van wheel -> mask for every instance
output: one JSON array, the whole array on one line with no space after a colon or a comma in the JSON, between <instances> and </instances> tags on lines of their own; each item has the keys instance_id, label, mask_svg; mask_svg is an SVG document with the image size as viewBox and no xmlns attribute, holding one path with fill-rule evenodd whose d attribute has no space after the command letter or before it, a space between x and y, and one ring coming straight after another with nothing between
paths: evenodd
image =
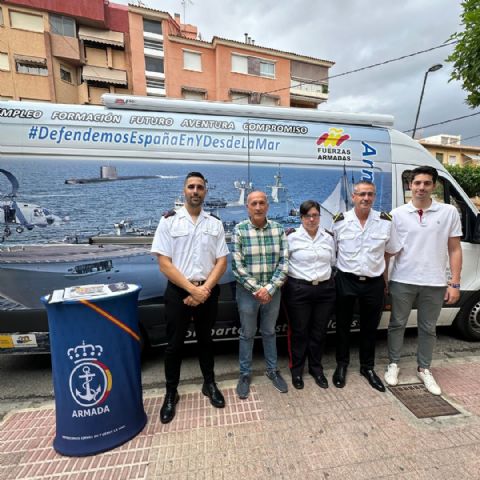
<instances>
[{"instance_id":1,"label":"van wheel","mask_svg":"<svg viewBox=\"0 0 480 480\"><path fill-rule=\"evenodd\" d=\"M455 321L455 326L464 338L475 341L480 341L480 293L476 293L472 298L460 311Z\"/></svg>"}]
</instances>

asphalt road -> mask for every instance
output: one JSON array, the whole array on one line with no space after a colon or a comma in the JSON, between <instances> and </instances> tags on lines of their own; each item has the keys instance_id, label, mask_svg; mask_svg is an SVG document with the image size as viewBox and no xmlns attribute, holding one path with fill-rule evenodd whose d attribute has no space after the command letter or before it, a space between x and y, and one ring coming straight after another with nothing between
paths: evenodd
<instances>
[{"instance_id":1,"label":"asphalt road","mask_svg":"<svg viewBox=\"0 0 480 480\"><path fill-rule=\"evenodd\" d=\"M0 419L12 409L36 406L53 400L50 355L11 356L7 355L0 355L0 376L1 380L0 397ZM451 328L439 329L434 359L438 359L480 355L480 342L467 342L458 337ZM217 381L232 379L238 377L238 341L216 343L216 369ZM164 388L163 361L163 349L155 349L145 354L142 364L142 380L145 391ZM201 383L201 375L196 357L196 345L186 345L185 359L182 369L182 383ZM377 370L381 373L387 361L386 331L381 331L378 336L377 349ZM409 330L406 336L403 354L405 361L414 362L416 347L416 330ZM336 336L330 335L324 362L325 373L330 377L335 365L334 346ZM288 378L288 363L286 338L278 339L279 351L279 366ZM261 342L256 342L253 374L262 374L264 369L261 346ZM351 368L356 368L358 364L357 335L353 334Z\"/></svg>"}]
</instances>

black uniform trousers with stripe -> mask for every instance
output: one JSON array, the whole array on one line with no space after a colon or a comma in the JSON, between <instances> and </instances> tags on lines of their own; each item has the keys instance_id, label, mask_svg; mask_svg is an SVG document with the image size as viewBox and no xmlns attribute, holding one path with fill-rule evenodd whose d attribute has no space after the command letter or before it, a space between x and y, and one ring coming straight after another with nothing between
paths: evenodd
<instances>
[{"instance_id":1,"label":"black uniform trousers with stripe","mask_svg":"<svg viewBox=\"0 0 480 480\"><path fill-rule=\"evenodd\" d=\"M190 293L172 283L168 282L164 298L165 302L165 315L167 323L167 332L168 344L165 351L165 374L167 391L177 389L179 382L185 337L189 326L193 319L197 342L199 363L205 382L210 383L215 381L214 372L214 352L211 331L217 317L219 290L219 285L215 286L206 302L195 307L186 306L183 301Z\"/></svg>"},{"instance_id":2,"label":"black uniform trousers with stripe","mask_svg":"<svg viewBox=\"0 0 480 480\"><path fill-rule=\"evenodd\" d=\"M335 308L335 283L333 278L315 285L309 285L302 281L289 277L284 288L282 299L288 315L288 331L289 365L292 376L302 376L307 357L308 360L309 373L316 376L323 372L322 357L325 347L326 335L328 323Z\"/></svg>"},{"instance_id":3,"label":"black uniform trousers with stripe","mask_svg":"<svg viewBox=\"0 0 480 480\"><path fill-rule=\"evenodd\" d=\"M374 368L375 360L376 333L383 309L384 303L384 292L385 284L383 276L375 277L361 277L338 270L335 278L337 291L336 318L336 360L338 365L348 366L350 359L350 333L355 303L358 299L360 323L360 335L359 352L360 366L368 369Z\"/></svg>"}]
</instances>

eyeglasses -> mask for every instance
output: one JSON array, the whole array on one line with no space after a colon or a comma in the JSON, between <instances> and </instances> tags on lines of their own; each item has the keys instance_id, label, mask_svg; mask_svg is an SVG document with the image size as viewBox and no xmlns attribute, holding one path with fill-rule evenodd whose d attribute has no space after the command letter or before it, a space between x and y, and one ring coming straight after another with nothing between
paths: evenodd
<instances>
[{"instance_id":1,"label":"eyeglasses","mask_svg":"<svg viewBox=\"0 0 480 480\"><path fill-rule=\"evenodd\" d=\"M314 220L315 220L320 218L320 214L304 214L306 215L302 215L302 217L307 219Z\"/></svg>"},{"instance_id":2,"label":"eyeglasses","mask_svg":"<svg viewBox=\"0 0 480 480\"><path fill-rule=\"evenodd\" d=\"M362 192L356 193L358 192L353 192L354 195L362 197L374 197L376 194L376 192Z\"/></svg>"}]
</instances>

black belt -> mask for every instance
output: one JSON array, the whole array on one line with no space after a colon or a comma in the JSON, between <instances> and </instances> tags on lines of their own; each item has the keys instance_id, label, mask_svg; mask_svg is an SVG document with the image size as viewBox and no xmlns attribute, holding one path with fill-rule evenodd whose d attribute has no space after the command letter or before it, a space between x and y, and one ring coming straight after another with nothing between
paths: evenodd
<instances>
[{"instance_id":1,"label":"black belt","mask_svg":"<svg viewBox=\"0 0 480 480\"><path fill-rule=\"evenodd\" d=\"M340 270L337 271L339 272L347 277L360 282L368 282L378 280L378 279L383 277L383 275L377 276L375 277L361 276L348 272L344 272Z\"/></svg>"},{"instance_id":2,"label":"black belt","mask_svg":"<svg viewBox=\"0 0 480 480\"><path fill-rule=\"evenodd\" d=\"M197 281L195 280L189 280L189 282L195 286L197 286L197 287L205 284L206 280Z\"/></svg>"},{"instance_id":3,"label":"black belt","mask_svg":"<svg viewBox=\"0 0 480 480\"><path fill-rule=\"evenodd\" d=\"M290 276L288 276L288 281L291 282L300 284L305 285L311 285L315 286L324 284L330 281L330 279L322 281L316 280L310 281L302 279L298 279Z\"/></svg>"}]
</instances>

